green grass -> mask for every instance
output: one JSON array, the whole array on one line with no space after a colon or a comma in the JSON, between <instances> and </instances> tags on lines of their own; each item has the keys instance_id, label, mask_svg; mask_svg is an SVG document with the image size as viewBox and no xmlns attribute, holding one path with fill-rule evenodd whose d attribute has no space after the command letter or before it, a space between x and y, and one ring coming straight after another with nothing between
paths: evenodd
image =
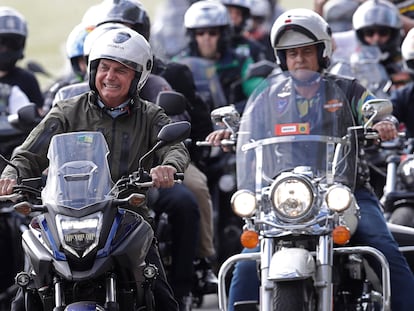
<instances>
[{"instance_id":1,"label":"green grass","mask_svg":"<svg viewBox=\"0 0 414 311\"><path fill-rule=\"evenodd\" d=\"M1 6L10 6L16 9L26 17L28 23L29 35L26 43L25 58L18 64L24 66L28 60L35 60L41 64L44 68L54 76L58 76L68 68L68 63L65 54L65 41L68 35L75 25L79 23L84 13L90 6L101 2L101 0L72 0L68 1L62 0L1 0ZM283 0L279 2L286 8L301 7L312 8L313 0ZM154 18L159 5L164 0L140 0L148 11L151 18ZM49 85L52 81L38 75L42 87Z\"/></svg>"}]
</instances>

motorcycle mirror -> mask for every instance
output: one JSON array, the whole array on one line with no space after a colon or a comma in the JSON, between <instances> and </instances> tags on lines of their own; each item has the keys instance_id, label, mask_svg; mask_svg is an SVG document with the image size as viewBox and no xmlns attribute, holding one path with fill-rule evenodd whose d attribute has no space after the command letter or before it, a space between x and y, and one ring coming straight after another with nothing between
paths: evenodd
<instances>
[{"instance_id":1,"label":"motorcycle mirror","mask_svg":"<svg viewBox=\"0 0 414 311\"><path fill-rule=\"evenodd\" d=\"M365 102L362 107L362 111L364 115L364 117L369 120L366 123L366 125L370 125L372 122L377 121L382 119L386 116L391 114L393 109L393 107L391 101L387 99L372 99Z\"/></svg>"},{"instance_id":2,"label":"motorcycle mirror","mask_svg":"<svg viewBox=\"0 0 414 311\"><path fill-rule=\"evenodd\" d=\"M53 78L53 76L44 69L43 66L38 63L34 61L28 61L26 65L27 69L32 72L34 73L38 73L42 74L47 77L49 78Z\"/></svg>"},{"instance_id":3,"label":"motorcycle mirror","mask_svg":"<svg viewBox=\"0 0 414 311\"><path fill-rule=\"evenodd\" d=\"M24 106L20 108L16 114L13 114L8 116L8 120L12 126L18 129L26 131L24 130L30 130L36 125L40 122L40 117L36 106L33 102L29 104Z\"/></svg>"},{"instance_id":4,"label":"motorcycle mirror","mask_svg":"<svg viewBox=\"0 0 414 311\"><path fill-rule=\"evenodd\" d=\"M187 104L187 100L184 95L178 92L172 91L161 91L158 95L156 100L156 104L157 104L164 109L165 113L170 116L177 115L178 115L184 112L186 108Z\"/></svg>"},{"instance_id":5,"label":"motorcycle mirror","mask_svg":"<svg viewBox=\"0 0 414 311\"><path fill-rule=\"evenodd\" d=\"M142 161L151 154L157 150L167 145L171 145L182 141L189 137L191 130L191 124L186 121L181 121L177 122L171 123L162 127L158 135L158 141L156 145L149 151L139 160L139 167L142 168Z\"/></svg>"},{"instance_id":6,"label":"motorcycle mirror","mask_svg":"<svg viewBox=\"0 0 414 311\"><path fill-rule=\"evenodd\" d=\"M161 148L162 147L168 144L173 144L184 140L189 137L191 130L191 125L189 122L185 121L179 121L181 122L176 122L165 125L160 131L158 135L159 143L158 141L157 145L161 144Z\"/></svg>"},{"instance_id":7,"label":"motorcycle mirror","mask_svg":"<svg viewBox=\"0 0 414 311\"><path fill-rule=\"evenodd\" d=\"M221 126L225 126L234 133L237 129L239 125L240 119L240 115L234 106L225 106L213 110L210 115L211 115L211 119L216 125Z\"/></svg>"}]
</instances>

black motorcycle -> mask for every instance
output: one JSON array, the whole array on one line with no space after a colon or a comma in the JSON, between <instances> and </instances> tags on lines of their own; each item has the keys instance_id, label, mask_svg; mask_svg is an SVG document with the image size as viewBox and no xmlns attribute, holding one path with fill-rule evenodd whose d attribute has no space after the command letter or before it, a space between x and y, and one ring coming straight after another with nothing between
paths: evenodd
<instances>
[{"instance_id":1,"label":"black motorcycle","mask_svg":"<svg viewBox=\"0 0 414 311\"><path fill-rule=\"evenodd\" d=\"M73 132L54 136L51 141L48 155L50 162L46 184L42 190L36 194L35 188L19 183L12 195L1 197L2 200L17 201L14 208L20 213L33 216L28 229L22 235L23 248L29 263L29 269L16 275L16 283L23 290L25 310L154 310L155 302L152 290L152 284L158 273L156 266L144 260L153 240L154 233L150 224L140 215L132 210L141 207L145 201L145 191L153 185L149 174L141 169L113 185L107 160L108 148L103 135L98 132ZM162 147L185 139L189 135L190 126L187 121L166 125L158 135L159 141L145 157ZM32 204L33 198L41 199L41 204Z\"/></svg>"}]
</instances>

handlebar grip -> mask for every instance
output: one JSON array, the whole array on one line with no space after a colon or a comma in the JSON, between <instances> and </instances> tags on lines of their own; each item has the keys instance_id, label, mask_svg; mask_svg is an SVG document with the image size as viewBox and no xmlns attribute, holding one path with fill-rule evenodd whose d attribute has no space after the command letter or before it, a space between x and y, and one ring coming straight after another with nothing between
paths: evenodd
<instances>
[{"instance_id":1,"label":"handlebar grip","mask_svg":"<svg viewBox=\"0 0 414 311\"><path fill-rule=\"evenodd\" d=\"M211 147L212 145L210 142L206 141L197 141L196 144L196 146L206 146Z\"/></svg>"}]
</instances>

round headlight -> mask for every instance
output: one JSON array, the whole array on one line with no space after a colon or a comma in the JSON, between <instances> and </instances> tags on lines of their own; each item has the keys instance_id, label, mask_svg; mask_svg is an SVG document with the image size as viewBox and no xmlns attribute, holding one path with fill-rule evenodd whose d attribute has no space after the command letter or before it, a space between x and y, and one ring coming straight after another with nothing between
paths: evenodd
<instances>
[{"instance_id":1,"label":"round headlight","mask_svg":"<svg viewBox=\"0 0 414 311\"><path fill-rule=\"evenodd\" d=\"M353 196L349 188L346 187L342 185L337 185L330 187L327 192L325 197L328 208L336 212L341 212L349 208L349 207L353 201Z\"/></svg>"},{"instance_id":2,"label":"round headlight","mask_svg":"<svg viewBox=\"0 0 414 311\"><path fill-rule=\"evenodd\" d=\"M232 208L236 215L240 216L241 217L251 217L254 213L256 210L257 204L255 196L251 191L245 190L239 190L233 194L231 200L231 204Z\"/></svg>"},{"instance_id":3,"label":"round headlight","mask_svg":"<svg viewBox=\"0 0 414 311\"><path fill-rule=\"evenodd\" d=\"M402 182L408 187L413 187L414 185L414 159L413 157L409 157L403 161L400 165L399 168L399 172Z\"/></svg>"},{"instance_id":4,"label":"round headlight","mask_svg":"<svg viewBox=\"0 0 414 311\"><path fill-rule=\"evenodd\" d=\"M271 193L271 199L276 212L283 218L292 219L300 218L307 214L312 206L314 195L310 184L302 179L294 177L289 177L281 180L273 185Z\"/></svg>"}]
</instances>

